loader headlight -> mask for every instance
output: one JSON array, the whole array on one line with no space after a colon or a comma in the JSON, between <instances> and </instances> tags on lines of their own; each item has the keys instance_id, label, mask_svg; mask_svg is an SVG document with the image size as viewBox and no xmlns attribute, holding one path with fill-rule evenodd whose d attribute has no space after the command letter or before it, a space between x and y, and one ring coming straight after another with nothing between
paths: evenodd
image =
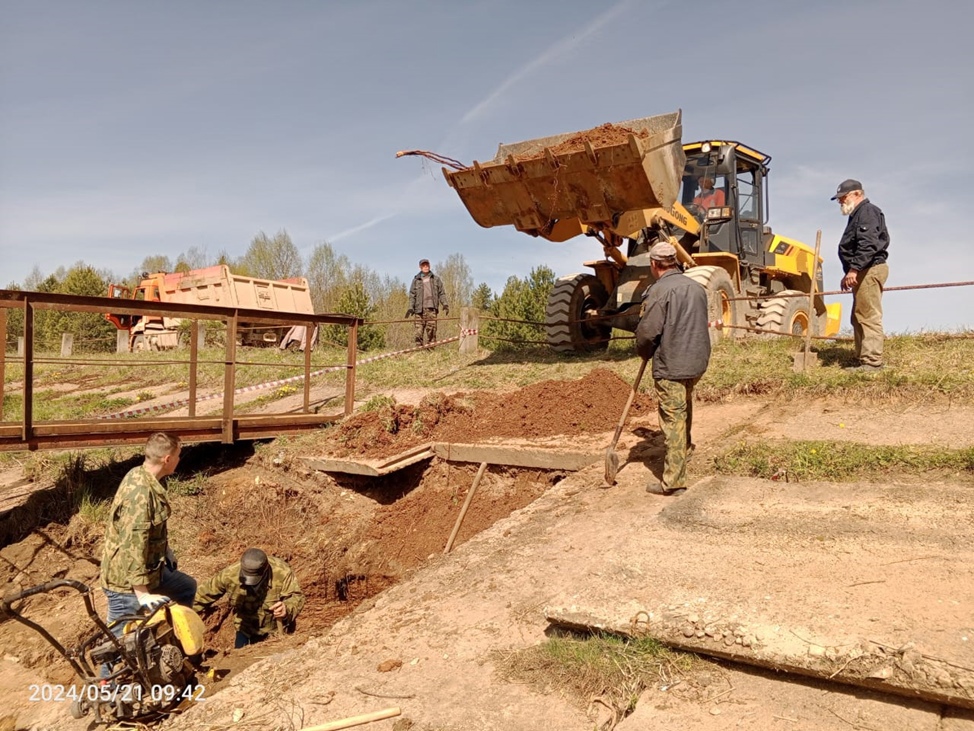
<instances>
[{"instance_id":1,"label":"loader headlight","mask_svg":"<svg viewBox=\"0 0 974 731\"><path fill-rule=\"evenodd\" d=\"M702 153L706 153L705 154L710 152L712 148L712 146L710 142L703 142L700 149Z\"/></svg>"},{"instance_id":2,"label":"loader headlight","mask_svg":"<svg viewBox=\"0 0 974 731\"><path fill-rule=\"evenodd\" d=\"M707 214L706 216L707 220L712 220L727 219L731 218L731 207L714 207L707 209Z\"/></svg>"}]
</instances>

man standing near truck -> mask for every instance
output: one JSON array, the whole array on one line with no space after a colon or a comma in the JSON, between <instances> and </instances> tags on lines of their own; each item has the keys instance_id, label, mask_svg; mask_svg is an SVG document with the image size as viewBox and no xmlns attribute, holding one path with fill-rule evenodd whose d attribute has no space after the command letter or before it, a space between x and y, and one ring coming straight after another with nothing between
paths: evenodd
<instances>
[{"instance_id":1,"label":"man standing near truck","mask_svg":"<svg viewBox=\"0 0 974 731\"><path fill-rule=\"evenodd\" d=\"M410 302L406 317L415 317L415 331L416 345L421 347L436 341L437 318L439 310L442 307L444 315L449 315L449 308L442 280L431 272L429 259L421 259L419 263L420 271L413 279L410 290Z\"/></svg>"},{"instance_id":2,"label":"man standing near truck","mask_svg":"<svg viewBox=\"0 0 974 731\"><path fill-rule=\"evenodd\" d=\"M875 373L883 368L884 335L882 321L882 292L888 276L887 252L889 237L883 212L866 198L860 181L848 179L841 183L832 199L840 203L842 215L848 215L848 222L840 241L838 251L844 274L841 284L842 291L852 290L853 296L851 323L853 327L856 364L844 370Z\"/></svg>"},{"instance_id":3,"label":"man standing near truck","mask_svg":"<svg viewBox=\"0 0 974 731\"><path fill-rule=\"evenodd\" d=\"M644 300L643 313L635 331L637 352L642 358L654 360L652 370L658 403L658 416L666 447L662 481L651 480L646 491L657 495L676 495L686 491L686 466L691 440L693 389L708 367L711 348L708 326L708 297L703 286L682 274L678 266L675 246L662 241L650 249L650 262L654 283L648 290Z\"/></svg>"}]
</instances>

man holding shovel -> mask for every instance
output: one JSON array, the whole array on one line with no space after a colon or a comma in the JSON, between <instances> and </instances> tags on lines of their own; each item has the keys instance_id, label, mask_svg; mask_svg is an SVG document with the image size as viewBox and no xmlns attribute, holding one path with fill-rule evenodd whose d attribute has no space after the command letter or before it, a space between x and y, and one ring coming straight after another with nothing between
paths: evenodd
<instances>
[{"instance_id":1,"label":"man holding shovel","mask_svg":"<svg viewBox=\"0 0 974 731\"><path fill-rule=\"evenodd\" d=\"M636 330L636 351L644 359L653 359L652 371L658 403L659 424L664 435L666 450L662 482L650 481L646 492L658 495L675 495L686 491L686 465L691 439L693 389L708 367L711 348L708 327L708 296L704 287L682 274L678 266L675 248L669 243L659 242L650 250L652 273L656 281L648 290L643 303L643 313Z\"/></svg>"}]
</instances>

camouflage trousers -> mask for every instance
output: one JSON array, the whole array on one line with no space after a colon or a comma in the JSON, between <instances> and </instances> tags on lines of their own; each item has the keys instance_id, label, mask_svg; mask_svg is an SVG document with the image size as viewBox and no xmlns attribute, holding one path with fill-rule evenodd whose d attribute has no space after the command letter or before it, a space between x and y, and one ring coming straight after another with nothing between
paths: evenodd
<instances>
[{"instance_id":1,"label":"camouflage trousers","mask_svg":"<svg viewBox=\"0 0 974 731\"><path fill-rule=\"evenodd\" d=\"M882 294L889 272L887 263L881 263L867 268L859 273L858 282L853 288L853 305L851 319L854 334L855 356L860 363L865 365L878 366L883 364L884 335L882 321Z\"/></svg>"},{"instance_id":2,"label":"camouflage trousers","mask_svg":"<svg viewBox=\"0 0 974 731\"><path fill-rule=\"evenodd\" d=\"M659 424L664 436L666 450L662 482L664 489L686 488L686 467L689 447L692 443L691 439L693 390L699 378L675 381L662 379L655 380L655 390L658 401Z\"/></svg>"},{"instance_id":3,"label":"camouflage trousers","mask_svg":"<svg viewBox=\"0 0 974 731\"><path fill-rule=\"evenodd\" d=\"M426 309L417 316L414 322L416 346L422 346L428 344L436 340L437 323L437 310L433 309Z\"/></svg>"}]
</instances>

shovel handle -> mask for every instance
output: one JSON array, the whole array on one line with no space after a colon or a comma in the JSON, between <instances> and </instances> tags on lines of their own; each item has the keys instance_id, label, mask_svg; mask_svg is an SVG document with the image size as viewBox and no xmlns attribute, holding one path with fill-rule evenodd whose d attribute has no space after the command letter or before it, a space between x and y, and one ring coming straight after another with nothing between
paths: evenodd
<instances>
[{"instance_id":1,"label":"shovel handle","mask_svg":"<svg viewBox=\"0 0 974 731\"><path fill-rule=\"evenodd\" d=\"M620 437L628 416L629 411L633 402L646 368L648 360L644 358L641 363L625 406L615 432L611 445L612 449L616 445Z\"/></svg>"}]
</instances>

